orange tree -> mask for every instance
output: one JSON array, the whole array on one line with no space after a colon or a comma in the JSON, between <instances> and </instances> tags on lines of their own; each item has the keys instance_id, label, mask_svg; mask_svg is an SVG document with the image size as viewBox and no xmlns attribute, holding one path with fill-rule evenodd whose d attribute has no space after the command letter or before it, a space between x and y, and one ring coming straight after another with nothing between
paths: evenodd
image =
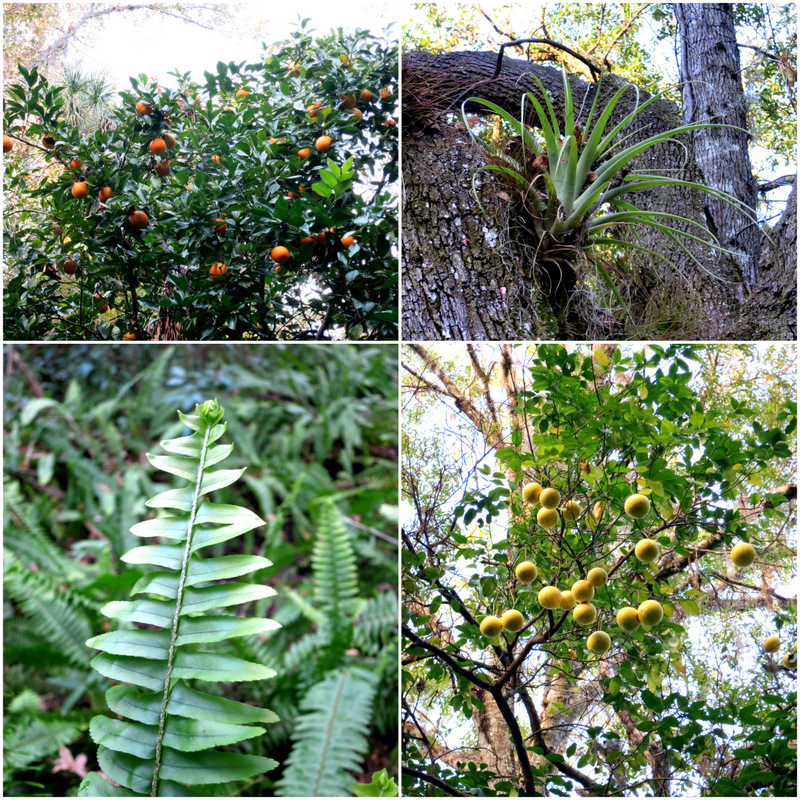
<instances>
[{"instance_id":1,"label":"orange tree","mask_svg":"<svg viewBox=\"0 0 800 800\"><path fill-rule=\"evenodd\" d=\"M230 339L397 338L396 299L397 50L365 31L346 36L341 31L314 39L305 31L306 21L283 43L270 49L261 63L219 64L201 86L176 72L176 91L140 75L101 129L86 133L61 121L61 87L52 86L36 71L19 67L23 81L7 90L3 128L14 144L5 168L5 333L8 338L47 339ZM25 153L43 152L44 168Z\"/></svg>"}]
</instances>

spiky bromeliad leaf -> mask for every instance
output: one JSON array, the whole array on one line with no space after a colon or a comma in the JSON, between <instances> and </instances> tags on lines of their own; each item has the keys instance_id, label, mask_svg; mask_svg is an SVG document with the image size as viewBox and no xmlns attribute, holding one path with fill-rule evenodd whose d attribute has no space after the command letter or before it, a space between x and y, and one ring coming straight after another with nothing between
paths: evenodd
<instances>
[{"instance_id":1,"label":"spiky bromeliad leaf","mask_svg":"<svg viewBox=\"0 0 800 800\"><path fill-rule=\"evenodd\" d=\"M277 793L284 797L298 796L325 797L349 795L353 777L347 770L360 771L362 761L368 750L368 736L377 679L372 673L358 668L351 668L331 673L320 683L311 688L301 703L302 714L297 721L293 737L293 748Z\"/></svg>"},{"instance_id":2,"label":"spiky bromeliad leaf","mask_svg":"<svg viewBox=\"0 0 800 800\"><path fill-rule=\"evenodd\" d=\"M108 603L102 612L130 626L88 639L87 645L102 651L91 664L103 676L129 684L113 685L105 694L112 716L94 716L89 733L99 746L98 761L108 778L125 788L114 787L93 772L81 785L80 796L176 796L214 793L205 787L260 774L278 765L270 758L219 751L215 747L239 742L265 732L258 724L277 721L275 713L193 689L186 680L221 681L259 680L275 676L275 671L263 665L202 650L202 646L235 637L266 633L280 626L269 619L245 619L219 610L275 594L271 587L219 580L241 577L271 564L264 557L243 555L203 556L204 548L233 538L265 524L255 513L237 506L211 503L205 495L235 482L245 470L211 469L229 455L233 446L216 444L227 427L220 423L224 410L211 400L196 409L196 415L178 415L194 434L160 443L168 455L148 455L151 465L188 481L188 486L159 493L146 504L160 511L160 516L134 525L130 531L141 537L159 537L159 543L136 547L123 556L125 562L152 565L160 570L146 574L131 590L140 599Z\"/></svg>"}]
</instances>

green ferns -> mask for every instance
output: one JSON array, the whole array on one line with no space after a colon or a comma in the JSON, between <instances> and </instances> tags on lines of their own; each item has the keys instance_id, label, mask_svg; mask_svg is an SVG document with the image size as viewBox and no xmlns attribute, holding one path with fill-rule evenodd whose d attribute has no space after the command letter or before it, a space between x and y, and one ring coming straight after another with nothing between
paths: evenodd
<instances>
[{"instance_id":1,"label":"green ferns","mask_svg":"<svg viewBox=\"0 0 800 800\"><path fill-rule=\"evenodd\" d=\"M235 505L212 504L205 495L234 483L245 470L211 470L231 453L233 445L214 444L225 433L222 408L213 400L196 408L196 415L178 415L194 434L160 443L168 455L147 455L154 467L188 481L186 487L164 491L147 502L160 516L134 525L130 532L143 538L158 537L159 543L135 547L122 558L128 563L155 566L158 570L144 575L130 592L140 599L108 603L102 612L128 626L93 638L86 644L101 651L91 664L103 676L121 682L107 690L106 699L113 716L95 716L89 730L98 747L98 762L105 775L124 789L113 786L94 772L81 784L80 796L178 796L211 794L209 785L248 778L276 768L277 762L264 757L219 751L213 748L246 740L265 732L258 724L278 721L275 713L194 689L186 681L225 682L261 680L276 675L273 669L226 654L211 653L199 646L274 630L279 624L269 619L250 619L216 611L274 595L273 588L245 582L225 582L271 565L265 557L247 555L203 556L204 549L227 541L265 524L255 513Z\"/></svg>"},{"instance_id":2,"label":"green ferns","mask_svg":"<svg viewBox=\"0 0 800 800\"><path fill-rule=\"evenodd\" d=\"M280 796L350 796L353 778L349 771L360 771L369 749L369 735L379 709L373 709L376 696L386 696L384 673L396 687L397 598L393 592L385 592L367 601L359 596L355 553L347 530L332 498L321 499L317 516L318 532L312 558L315 607L295 597L309 617L313 616L318 628L303 637L285 654L283 667L297 684L307 688L299 703L301 713L297 719L292 736L292 750L277 792ZM396 698L388 712L396 719ZM362 628L368 632L363 637L358 633Z\"/></svg>"}]
</instances>

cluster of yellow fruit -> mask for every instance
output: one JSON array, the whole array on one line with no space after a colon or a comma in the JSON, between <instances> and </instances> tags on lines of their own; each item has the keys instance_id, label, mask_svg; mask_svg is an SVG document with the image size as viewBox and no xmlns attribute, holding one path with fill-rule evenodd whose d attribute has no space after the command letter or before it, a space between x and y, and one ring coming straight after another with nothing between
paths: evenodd
<instances>
[{"instance_id":1,"label":"cluster of yellow fruit","mask_svg":"<svg viewBox=\"0 0 800 800\"><path fill-rule=\"evenodd\" d=\"M522 613L514 609L511 609L504 612L501 618L491 615L487 616L481 621L480 626L481 633L485 636L490 639L497 637L503 629L513 633L520 631L524 625L524 619Z\"/></svg>"},{"instance_id":2,"label":"cluster of yellow fruit","mask_svg":"<svg viewBox=\"0 0 800 800\"><path fill-rule=\"evenodd\" d=\"M544 488L537 482L532 482L525 485L522 491L523 500L530 505L538 503L542 506L537 513L537 523L545 529L551 529L557 524L559 515L558 508L561 501L561 496L557 489L552 487ZM633 494L626 499L624 506L625 513L633 519L643 519L650 511L650 501L647 496L640 494ZM575 521L582 515L582 508L576 500L567 500L560 509L563 519L570 521ZM602 502L597 502L592 513L595 520L599 519L602 514L604 506Z\"/></svg>"},{"instance_id":3,"label":"cluster of yellow fruit","mask_svg":"<svg viewBox=\"0 0 800 800\"><path fill-rule=\"evenodd\" d=\"M797 665L797 642L795 642L793 649L785 654L781 660L781 665L788 669L796 669ZM778 636L772 635L767 638L762 645L765 652L772 653L777 652L780 647L780 640Z\"/></svg>"}]
</instances>

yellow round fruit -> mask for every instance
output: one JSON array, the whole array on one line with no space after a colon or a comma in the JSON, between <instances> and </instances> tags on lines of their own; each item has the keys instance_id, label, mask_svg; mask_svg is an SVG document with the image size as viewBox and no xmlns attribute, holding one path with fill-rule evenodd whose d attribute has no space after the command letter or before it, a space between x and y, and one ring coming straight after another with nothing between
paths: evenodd
<instances>
[{"instance_id":1,"label":"yellow round fruit","mask_svg":"<svg viewBox=\"0 0 800 800\"><path fill-rule=\"evenodd\" d=\"M595 588L599 588L605 585L608 579L608 573L603 569L598 567L590 570L587 574L586 580Z\"/></svg>"},{"instance_id":2,"label":"yellow round fruit","mask_svg":"<svg viewBox=\"0 0 800 800\"><path fill-rule=\"evenodd\" d=\"M522 629L524 622L523 616L519 611L512 609L504 612L501 618L502 627L511 632L517 632Z\"/></svg>"},{"instance_id":3,"label":"yellow round fruit","mask_svg":"<svg viewBox=\"0 0 800 800\"><path fill-rule=\"evenodd\" d=\"M609 635L604 631L596 631L589 636L587 640L587 648L593 653L601 655L606 653L611 648L611 640Z\"/></svg>"},{"instance_id":4,"label":"yellow round fruit","mask_svg":"<svg viewBox=\"0 0 800 800\"><path fill-rule=\"evenodd\" d=\"M659 624L663 618L663 609L660 603L654 600L645 600L638 608L638 615L641 622L644 626L652 627Z\"/></svg>"},{"instance_id":5,"label":"yellow round fruit","mask_svg":"<svg viewBox=\"0 0 800 800\"><path fill-rule=\"evenodd\" d=\"M626 499L624 506L624 510L627 515L634 519L642 519L647 515L650 509L650 501L647 496L640 494L633 494Z\"/></svg>"},{"instance_id":6,"label":"yellow round fruit","mask_svg":"<svg viewBox=\"0 0 800 800\"><path fill-rule=\"evenodd\" d=\"M573 585L571 589L573 596L578 603L585 603L591 600L594 595L594 587L586 580L578 580Z\"/></svg>"},{"instance_id":7,"label":"yellow round fruit","mask_svg":"<svg viewBox=\"0 0 800 800\"><path fill-rule=\"evenodd\" d=\"M564 505L562 509L562 514L565 519L573 521L578 519L581 513L581 507L577 501L569 500Z\"/></svg>"},{"instance_id":8,"label":"yellow round fruit","mask_svg":"<svg viewBox=\"0 0 800 800\"><path fill-rule=\"evenodd\" d=\"M595 621L597 614L595 606L590 603L581 603L574 608L573 613L573 617L578 624L583 625L590 625Z\"/></svg>"},{"instance_id":9,"label":"yellow round fruit","mask_svg":"<svg viewBox=\"0 0 800 800\"><path fill-rule=\"evenodd\" d=\"M545 509L556 509L561 501L560 493L554 488L547 488L542 490L539 497L539 501Z\"/></svg>"},{"instance_id":10,"label":"yellow round fruit","mask_svg":"<svg viewBox=\"0 0 800 800\"><path fill-rule=\"evenodd\" d=\"M603 501L597 501L594 505L592 513L596 520L600 519L603 513L605 505Z\"/></svg>"},{"instance_id":11,"label":"yellow round fruit","mask_svg":"<svg viewBox=\"0 0 800 800\"><path fill-rule=\"evenodd\" d=\"M522 492L524 502L532 505L538 502L542 489L541 485L536 482L532 482L525 485Z\"/></svg>"},{"instance_id":12,"label":"yellow round fruit","mask_svg":"<svg viewBox=\"0 0 800 800\"><path fill-rule=\"evenodd\" d=\"M749 543L741 542L733 547L730 554L731 560L736 567L744 568L750 566L755 559L756 555L755 549Z\"/></svg>"},{"instance_id":13,"label":"yellow round fruit","mask_svg":"<svg viewBox=\"0 0 800 800\"><path fill-rule=\"evenodd\" d=\"M547 508L540 508L537 514L537 521L543 528L550 529L556 525L558 521L558 512L555 508L551 509Z\"/></svg>"},{"instance_id":14,"label":"yellow round fruit","mask_svg":"<svg viewBox=\"0 0 800 800\"><path fill-rule=\"evenodd\" d=\"M788 669L796 669L797 661L797 653L793 651L784 655L781 662L782 666Z\"/></svg>"},{"instance_id":15,"label":"yellow round fruit","mask_svg":"<svg viewBox=\"0 0 800 800\"><path fill-rule=\"evenodd\" d=\"M551 610L559 607L562 599L562 592L553 586L544 586L539 592L537 598L539 603L543 608Z\"/></svg>"},{"instance_id":16,"label":"yellow round fruit","mask_svg":"<svg viewBox=\"0 0 800 800\"><path fill-rule=\"evenodd\" d=\"M536 565L529 561L524 561L517 566L515 572L517 578L520 582L528 584L532 582L536 579L538 572Z\"/></svg>"},{"instance_id":17,"label":"yellow round fruit","mask_svg":"<svg viewBox=\"0 0 800 800\"><path fill-rule=\"evenodd\" d=\"M495 616L490 615L485 617L480 624L481 633L488 638L494 638L498 636L502 629L502 623L500 619Z\"/></svg>"},{"instance_id":18,"label":"yellow round fruit","mask_svg":"<svg viewBox=\"0 0 800 800\"><path fill-rule=\"evenodd\" d=\"M627 632L631 632L637 629L641 623L637 609L629 606L626 606L618 610L616 617L617 624L624 630Z\"/></svg>"},{"instance_id":19,"label":"yellow round fruit","mask_svg":"<svg viewBox=\"0 0 800 800\"><path fill-rule=\"evenodd\" d=\"M561 591L561 601L559 605L560 609L569 610L575 607L576 601L571 591L567 590Z\"/></svg>"},{"instance_id":20,"label":"yellow round fruit","mask_svg":"<svg viewBox=\"0 0 800 800\"><path fill-rule=\"evenodd\" d=\"M636 544L634 552L637 559L645 563L653 562L659 557L659 546L655 541L648 539L644 539Z\"/></svg>"},{"instance_id":21,"label":"yellow round fruit","mask_svg":"<svg viewBox=\"0 0 800 800\"><path fill-rule=\"evenodd\" d=\"M774 635L770 636L764 641L763 646L764 651L771 653L775 652L779 649L780 645L780 640L778 636Z\"/></svg>"}]
</instances>

